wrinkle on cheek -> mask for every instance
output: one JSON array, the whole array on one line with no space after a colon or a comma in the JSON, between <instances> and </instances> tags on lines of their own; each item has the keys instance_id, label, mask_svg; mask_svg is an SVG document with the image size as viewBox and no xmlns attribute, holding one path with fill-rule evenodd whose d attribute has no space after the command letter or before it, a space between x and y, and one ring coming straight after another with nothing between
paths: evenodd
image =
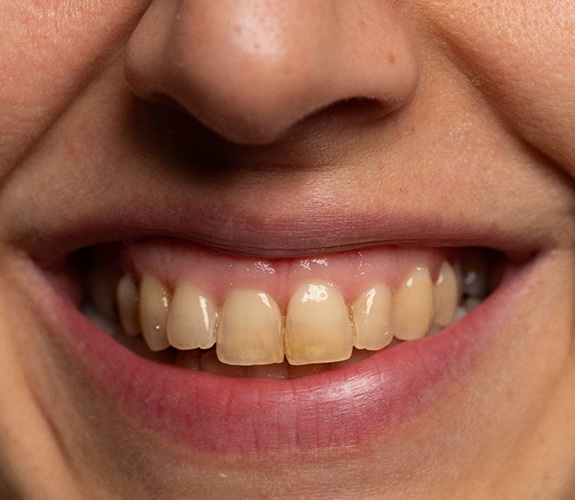
<instances>
[{"instance_id":1,"label":"wrinkle on cheek","mask_svg":"<svg viewBox=\"0 0 575 500\"><path fill-rule=\"evenodd\" d=\"M500 119L510 131L548 158L573 178L575 173L575 90L573 83L575 76L575 4L568 0L553 2L542 0L523 1L501 0L493 2L433 0L422 9L422 14L432 21L436 35L444 41L450 59L484 97L496 119Z\"/></svg>"},{"instance_id":2,"label":"wrinkle on cheek","mask_svg":"<svg viewBox=\"0 0 575 500\"><path fill-rule=\"evenodd\" d=\"M104 67L137 22L148 2L142 0L135 2L116 2L112 0L88 1L67 0L33 1L16 0L3 5L0 20L0 76L0 162L0 183L16 167L26 154L74 100L98 74L98 70Z\"/></svg>"}]
</instances>

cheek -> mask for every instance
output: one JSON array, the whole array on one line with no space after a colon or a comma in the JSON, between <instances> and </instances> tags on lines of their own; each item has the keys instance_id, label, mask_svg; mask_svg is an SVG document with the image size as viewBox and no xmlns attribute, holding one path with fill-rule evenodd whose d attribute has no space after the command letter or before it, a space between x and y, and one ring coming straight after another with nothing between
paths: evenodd
<instances>
[{"instance_id":1,"label":"cheek","mask_svg":"<svg viewBox=\"0 0 575 500\"><path fill-rule=\"evenodd\" d=\"M135 25L145 7L146 1L116 2L112 0L100 0L83 3L79 0L67 2L14 0L3 5L0 20L0 73L1 77L0 92L0 182L18 163L27 150L49 129L57 118L82 92L99 70L98 63L103 68L107 66L107 61L115 55Z\"/></svg>"},{"instance_id":2,"label":"cheek","mask_svg":"<svg viewBox=\"0 0 575 500\"><path fill-rule=\"evenodd\" d=\"M514 0L498 0L491 2L433 0L425 5L425 16L432 21L439 36L447 42L448 51L473 85L478 88L495 114L503 119L509 129L564 168L571 176L575 176L575 42L575 4L569 0L518 2Z\"/></svg>"}]
</instances>

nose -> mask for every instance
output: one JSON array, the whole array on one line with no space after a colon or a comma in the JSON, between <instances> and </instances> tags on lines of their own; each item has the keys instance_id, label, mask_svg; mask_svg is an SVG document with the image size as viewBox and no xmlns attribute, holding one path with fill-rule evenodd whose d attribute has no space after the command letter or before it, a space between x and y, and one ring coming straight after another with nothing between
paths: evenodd
<instances>
[{"instance_id":1,"label":"nose","mask_svg":"<svg viewBox=\"0 0 575 500\"><path fill-rule=\"evenodd\" d=\"M389 112L409 101L417 86L418 62L401 2L394 0L335 1L327 0L153 0L130 39L125 59L125 71L129 85L138 96L147 99L168 99L176 102L199 121L231 142L242 144L265 144L275 140L305 118L336 103L356 99L371 99Z\"/></svg>"}]
</instances>

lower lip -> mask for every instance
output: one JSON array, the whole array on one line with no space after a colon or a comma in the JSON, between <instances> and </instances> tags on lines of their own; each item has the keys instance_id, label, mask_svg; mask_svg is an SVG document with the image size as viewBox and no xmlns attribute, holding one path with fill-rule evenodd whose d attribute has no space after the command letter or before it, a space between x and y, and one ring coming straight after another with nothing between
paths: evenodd
<instances>
[{"instance_id":1,"label":"lower lip","mask_svg":"<svg viewBox=\"0 0 575 500\"><path fill-rule=\"evenodd\" d=\"M442 397L468 373L513 316L513 312L524 298L536 271L536 265L526 265L518 272L512 272L484 303L453 326L435 336L385 349L360 362L319 374L292 380L237 379L184 369L175 365L158 363L139 357L116 342L82 315L71 302L50 288L39 305L60 351L66 354L71 370L78 369L77 376L101 395L100 403L163 438L205 452L262 454L294 450L348 447L370 441L373 437L395 432L403 423L419 417L429 407L441 404Z\"/></svg>"}]
</instances>

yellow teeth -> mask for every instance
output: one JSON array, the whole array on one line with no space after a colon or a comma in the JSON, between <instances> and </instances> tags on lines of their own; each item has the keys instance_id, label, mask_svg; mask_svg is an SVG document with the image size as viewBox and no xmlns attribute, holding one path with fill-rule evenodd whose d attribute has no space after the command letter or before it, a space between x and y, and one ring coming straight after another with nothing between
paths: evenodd
<instances>
[{"instance_id":1,"label":"yellow teeth","mask_svg":"<svg viewBox=\"0 0 575 500\"><path fill-rule=\"evenodd\" d=\"M390 328L390 324L393 301L392 297L392 293L389 287L382 283L378 283L372 288L361 295L354 303L352 307L355 330L354 341L354 346L359 349L375 350L379 350L386 346L392 341L393 337Z\"/></svg>"},{"instance_id":2,"label":"yellow teeth","mask_svg":"<svg viewBox=\"0 0 575 500\"><path fill-rule=\"evenodd\" d=\"M165 349L170 346L167 336L167 321L170 299L168 293L159 280L150 275L143 275L140 285L140 294L139 309L142 334L150 350L155 351L159 351Z\"/></svg>"},{"instance_id":3,"label":"yellow teeth","mask_svg":"<svg viewBox=\"0 0 575 500\"><path fill-rule=\"evenodd\" d=\"M286 360L296 373L299 366L308 365L307 374L313 366L347 361L354 351L356 355L385 348L394 340L416 340L450 324L463 314L458 304L463 295L466 301L475 305L481 301L481 297L465 293L459 276L448 262L443 262L434 284L428 267L417 265L394 292L386 283L376 282L348 306L342 294L334 285L319 281L301 283L285 307L285 313L269 294L257 290L233 289L222 303L218 304L191 283L180 283L171 293L158 279L148 273L142 276L138 287L128 275L119 281L116 291L118 317L125 333L130 337L141 333L151 351L160 351L171 346L179 350L179 360L187 367L215 372L237 373L221 367L232 365L246 375L267 378L285 378ZM463 278L468 275L468 288L483 286L486 272L480 264L471 263ZM475 273L474 269L481 269L481 275Z\"/></svg>"},{"instance_id":4,"label":"yellow teeth","mask_svg":"<svg viewBox=\"0 0 575 500\"><path fill-rule=\"evenodd\" d=\"M426 267L417 267L394 295L391 319L391 330L394 336L400 340L415 340L423 337L431 326L434 314L433 283L429 272Z\"/></svg>"},{"instance_id":5,"label":"yellow teeth","mask_svg":"<svg viewBox=\"0 0 575 500\"><path fill-rule=\"evenodd\" d=\"M459 296L459 290L456 273L449 263L444 262L441 267L435 286L434 293L434 300L435 312L434 323L440 326L446 326L450 324L454 318Z\"/></svg>"},{"instance_id":6,"label":"yellow teeth","mask_svg":"<svg viewBox=\"0 0 575 500\"><path fill-rule=\"evenodd\" d=\"M339 291L329 284L304 284L296 291L290 300L286 316L285 339L285 352L288 362L293 365L298 365L314 363L325 363L345 360L351 356L353 345L353 336L347 306L343 297Z\"/></svg>"},{"instance_id":7,"label":"yellow teeth","mask_svg":"<svg viewBox=\"0 0 575 500\"><path fill-rule=\"evenodd\" d=\"M132 279L126 275L119 282L116 295L117 302L120 321L125 332L128 336L133 337L137 336L139 332L139 329L137 317L138 313L138 291L136 286Z\"/></svg>"},{"instance_id":8,"label":"yellow teeth","mask_svg":"<svg viewBox=\"0 0 575 500\"><path fill-rule=\"evenodd\" d=\"M185 350L200 348L207 349L213 346L216 341L216 330L217 308L213 302L192 285L182 284L176 290L172 298L167 319L167 337L170 345L178 349Z\"/></svg>"},{"instance_id":9,"label":"yellow teeth","mask_svg":"<svg viewBox=\"0 0 575 500\"><path fill-rule=\"evenodd\" d=\"M274 300L266 293L247 290L236 290L230 294L223 304L218 330L218 336L216 348L217 357L224 363L238 365L262 365L282 362L284 358L284 351L282 329L282 317L278 306Z\"/></svg>"}]
</instances>

